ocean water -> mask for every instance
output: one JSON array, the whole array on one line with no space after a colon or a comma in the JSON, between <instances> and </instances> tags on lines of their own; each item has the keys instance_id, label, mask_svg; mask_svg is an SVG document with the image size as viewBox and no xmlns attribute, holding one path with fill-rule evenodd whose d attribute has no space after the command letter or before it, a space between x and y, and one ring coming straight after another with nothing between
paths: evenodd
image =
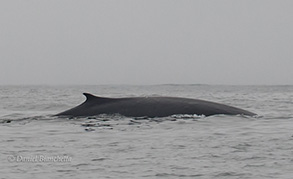
<instances>
[{"instance_id":1,"label":"ocean water","mask_svg":"<svg viewBox=\"0 0 293 179\"><path fill-rule=\"evenodd\" d=\"M115 85L102 85L98 86L0 86L0 162L0 179L25 178L147 178L203 178L207 179L220 178L255 178L277 178L292 179L293 172L293 86L232 86L210 85L165 85L143 86ZM96 95L111 97L150 96L173 96L195 98L218 102L238 107L257 113L257 117L219 115L210 117L185 115L149 119L143 118L132 118L115 115L103 115L85 118L60 118L51 116L82 103L85 99L82 92L89 92Z\"/></svg>"}]
</instances>

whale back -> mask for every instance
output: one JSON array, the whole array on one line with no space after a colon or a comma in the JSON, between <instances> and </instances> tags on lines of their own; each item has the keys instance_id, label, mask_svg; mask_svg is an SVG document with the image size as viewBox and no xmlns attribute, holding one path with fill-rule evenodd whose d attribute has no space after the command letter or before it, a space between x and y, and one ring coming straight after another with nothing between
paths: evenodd
<instances>
[{"instance_id":1,"label":"whale back","mask_svg":"<svg viewBox=\"0 0 293 179\"><path fill-rule=\"evenodd\" d=\"M175 114L190 114L205 115L207 116L219 114L235 115L239 114L253 116L255 114L245 110L230 106L213 102L195 99L186 98L170 97L139 97L117 98L110 98L95 96L91 94L87 93L82 94L87 98L83 103L73 108L56 115L59 116L91 116L101 114L120 114L125 116L134 117L148 116L149 117L160 117L169 116Z\"/></svg>"}]
</instances>

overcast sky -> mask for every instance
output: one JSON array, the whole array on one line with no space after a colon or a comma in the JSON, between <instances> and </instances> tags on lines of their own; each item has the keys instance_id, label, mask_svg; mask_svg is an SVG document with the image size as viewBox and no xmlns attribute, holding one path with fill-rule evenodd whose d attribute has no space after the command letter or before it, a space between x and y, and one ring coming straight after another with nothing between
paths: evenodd
<instances>
[{"instance_id":1,"label":"overcast sky","mask_svg":"<svg viewBox=\"0 0 293 179\"><path fill-rule=\"evenodd\" d=\"M293 0L288 0L0 0L0 85L11 84L167 84L171 83L180 84L276 84L293 84Z\"/></svg>"}]
</instances>

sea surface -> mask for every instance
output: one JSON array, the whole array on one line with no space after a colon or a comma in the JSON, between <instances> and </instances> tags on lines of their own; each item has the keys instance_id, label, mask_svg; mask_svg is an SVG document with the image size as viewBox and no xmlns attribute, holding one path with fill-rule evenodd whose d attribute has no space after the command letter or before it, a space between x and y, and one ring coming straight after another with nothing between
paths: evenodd
<instances>
[{"instance_id":1,"label":"sea surface","mask_svg":"<svg viewBox=\"0 0 293 179\"><path fill-rule=\"evenodd\" d=\"M187 178L210 179L245 179L249 178L260 179L292 179L293 172L293 86L236 86L214 85L158 85L142 86L120 85L101 85L97 86L0 86L0 175L0 179L51 178L94 178L120 178ZM245 109L258 114L256 117L219 115L209 117L190 115L178 115L161 118L132 118L115 115L102 115L93 117L77 118L60 118L51 116L82 103L85 99L82 92L88 92L99 96L114 97L153 96L170 96L194 98L222 103Z\"/></svg>"}]
</instances>

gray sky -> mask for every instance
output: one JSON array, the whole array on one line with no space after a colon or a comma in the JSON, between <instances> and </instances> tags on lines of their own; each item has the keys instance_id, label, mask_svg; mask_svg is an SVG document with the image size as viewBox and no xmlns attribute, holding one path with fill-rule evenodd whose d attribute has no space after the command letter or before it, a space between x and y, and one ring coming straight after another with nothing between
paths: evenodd
<instances>
[{"instance_id":1,"label":"gray sky","mask_svg":"<svg viewBox=\"0 0 293 179\"><path fill-rule=\"evenodd\" d=\"M164 84L169 83L212 84L293 84L293 0L114 0L0 0L0 84Z\"/></svg>"}]
</instances>

